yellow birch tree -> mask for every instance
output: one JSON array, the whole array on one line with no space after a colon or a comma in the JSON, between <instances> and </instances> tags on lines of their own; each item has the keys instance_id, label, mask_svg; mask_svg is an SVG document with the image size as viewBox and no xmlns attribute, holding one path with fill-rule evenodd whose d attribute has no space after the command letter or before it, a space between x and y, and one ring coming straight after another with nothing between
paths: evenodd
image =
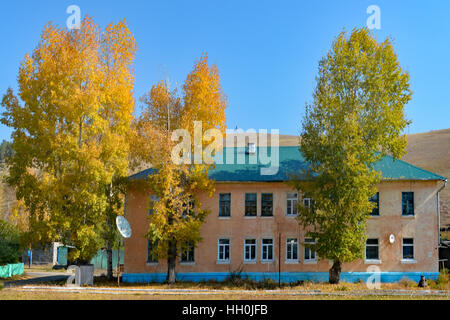
<instances>
[{"instance_id":1,"label":"yellow birch tree","mask_svg":"<svg viewBox=\"0 0 450 320\"><path fill-rule=\"evenodd\" d=\"M13 154L8 160L9 170L8 183L16 188L17 198L23 202L30 217L30 231L41 235L41 241L61 241L76 247L70 259L85 263L91 259L111 230L111 215L117 215L120 203L114 195L114 182L128 173L128 137L134 104L133 96L134 76L132 65L136 49L135 41L125 21L110 25L101 32L89 16L83 19L80 30L66 30L48 23L45 27L39 43L31 56L27 54L20 67L18 79L20 101L9 88L1 103L5 109L1 122L13 128L12 139Z\"/></svg>"},{"instance_id":2,"label":"yellow birch tree","mask_svg":"<svg viewBox=\"0 0 450 320\"><path fill-rule=\"evenodd\" d=\"M176 263L178 255L201 241L200 230L209 211L203 208L198 196L201 192L212 197L214 190L214 181L210 180L208 176L209 164L200 163L196 164L192 163L175 164L171 156L176 141L172 141L172 133L177 129L185 129L193 138L194 132L194 121L201 122L202 126L201 136L210 129L219 129L223 134L225 130L225 109L227 105L226 99L222 92L218 70L217 66L208 64L208 58L205 54L194 66L194 69L188 76L183 87L183 98L177 97L176 92L169 89L167 85L161 82L153 87L149 93L142 100L145 106L144 114L136 121L135 128L136 138L134 158L139 163L151 164L154 170L152 174L147 177L147 187L157 197L148 204L153 213L149 217L149 228L147 237L154 245L153 255L157 259L168 259L167 283L174 283L176 279ZM191 158L194 148L190 143L187 157ZM200 146L202 150L207 141L202 141Z\"/></svg>"}]
</instances>

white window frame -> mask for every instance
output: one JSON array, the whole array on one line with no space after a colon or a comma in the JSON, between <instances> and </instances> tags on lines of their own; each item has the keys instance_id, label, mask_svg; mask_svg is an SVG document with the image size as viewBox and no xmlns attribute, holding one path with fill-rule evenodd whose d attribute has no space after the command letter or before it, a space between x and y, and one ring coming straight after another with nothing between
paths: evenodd
<instances>
[{"instance_id":1,"label":"white window frame","mask_svg":"<svg viewBox=\"0 0 450 320\"><path fill-rule=\"evenodd\" d=\"M273 262L274 260L274 253L275 255L274 248L274 239L272 238L262 238L261 241L261 262ZM265 259L264 256L264 248L266 247L271 247L272 259ZM272 242L272 244L271 245L267 244L263 244L264 240L271 240Z\"/></svg>"},{"instance_id":2,"label":"white window frame","mask_svg":"<svg viewBox=\"0 0 450 320\"><path fill-rule=\"evenodd\" d=\"M287 192L286 211L286 216L291 217L297 216L298 214L297 210L298 198L298 193L289 192L288 194ZM291 212L288 212L289 205L288 207L289 202L291 206ZM292 212L295 210L295 213Z\"/></svg>"},{"instance_id":3,"label":"white window frame","mask_svg":"<svg viewBox=\"0 0 450 320\"><path fill-rule=\"evenodd\" d=\"M286 238L286 262L298 262L299 260L299 243L298 238ZM289 258L289 248L292 247L291 250L292 256L293 254L293 246L295 245L297 249L296 251L297 253L297 257L295 258ZM293 242L294 239L294 244Z\"/></svg>"},{"instance_id":4,"label":"white window frame","mask_svg":"<svg viewBox=\"0 0 450 320\"><path fill-rule=\"evenodd\" d=\"M400 260L404 263L416 263L415 256L415 242L413 237L404 237L406 238L402 238L402 260ZM413 257L411 258L404 258L404 248L405 246L414 248L413 249ZM405 244L404 241L406 239L412 239L413 241L413 243L411 244Z\"/></svg>"},{"instance_id":5,"label":"white window frame","mask_svg":"<svg viewBox=\"0 0 450 320\"><path fill-rule=\"evenodd\" d=\"M304 262L307 263L316 263L317 261L317 252L312 250L313 249L307 248L305 245L304 247ZM317 242L312 238L304 238L304 243L314 244ZM306 250L310 251L309 252L309 258L306 257ZM314 255L314 259L310 257ZM310 241L311 240L313 241Z\"/></svg>"},{"instance_id":6,"label":"white window frame","mask_svg":"<svg viewBox=\"0 0 450 320\"><path fill-rule=\"evenodd\" d=\"M230 238L219 238L217 244L218 242L217 253L217 261L220 263L229 263L231 258L231 243ZM221 250L222 246L224 248L228 245L228 259L221 259L220 254L221 256ZM228 240L228 244L220 244L221 240ZM223 254L225 255L226 250L224 249L223 250Z\"/></svg>"},{"instance_id":7,"label":"white window frame","mask_svg":"<svg viewBox=\"0 0 450 320\"><path fill-rule=\"evenodd\" d=\"M257 259L257 239L255 238L245 238L244 241L244 262L247 263L256 263ZM254 253L255 251L255 257L252 259L247 259L246 255L246 251L247 247L253 247L255 248ZM247 244L246 242L250 240L250 241L254 241L254 244ZM251 248L250 251L251 253Z\"/></svg>"},{"instance_id":8,"label":"white window frame","mask_svg":"<svg viewBox=\"0 0 450 320\"><path fill-rule=\"evenodd\" d=\"M257 149L256 148L256 143L251 142L249 143L248 144L247 149L249 154L256 154Z\"/></svg>"},{"instance_id":9,"label":"white window frame","mask_svg":"<svg viewBox=\"0 0 450 320\"><path fill-rule=\"evenodd\" d=\"M302 199L303 205L304 207L308 209L311 209L312 198L304 198Z\"/></svg>"},{"instance_id":10,"label":"white window frame","mask_svg":"<svg viewBox=\"0 0 450 320\"><path fill-rule=\"evenodd\" d=\"M366 240L365 251L365 262L367 263L374 264L379 263L381 262L380 257L380 240L377 238L368 238L367 240L377 240L377 244L367 244L367 242ZM367 247L377 247L378 249L378 258L375 259L371 258L367 258Z\"/></svg>"}]
</instances>

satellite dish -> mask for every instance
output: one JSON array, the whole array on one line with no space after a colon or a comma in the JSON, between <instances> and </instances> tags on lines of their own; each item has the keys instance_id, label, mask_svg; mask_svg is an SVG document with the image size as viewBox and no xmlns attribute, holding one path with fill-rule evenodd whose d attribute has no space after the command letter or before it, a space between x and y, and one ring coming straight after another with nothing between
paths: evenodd
<instances>
[{"instance_id":1,"label":"satellite dish","mask_svg":"<svg viewBox=\"0 0 450 320\"><path fill-rule=\"evenodd\" d=\"M121 235L125 238L130 238L132 233L130 225L128 221L122 216L117 216L116 220L116 224L119 231Z\"/></svg>"},{"instance_id":2,"label":"satellite dish","mask_svg":"<svg viewBox=\"0 0 450 320\"><path fill-rule=\"evenodd\" d=\"M395 241L395 237L392 233L389 238L389 241L392 245Z\"/></svg>"}]
</instances>

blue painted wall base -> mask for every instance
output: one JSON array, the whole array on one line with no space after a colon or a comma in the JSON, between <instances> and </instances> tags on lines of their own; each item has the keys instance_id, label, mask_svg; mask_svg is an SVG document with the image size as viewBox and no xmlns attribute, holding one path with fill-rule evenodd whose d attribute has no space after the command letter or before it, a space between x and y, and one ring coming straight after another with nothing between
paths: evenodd
<instances>
[{"instance_id":1,"label":"blue painted wall base","mask_svg":"<svg viewBox=\"0 0 450 320\"><path fill-rule=\"evenodd\" d=\"M370 276L379 276L382 283L390 283L397 282L404 278L418 282L423 275L427 279L437 280L439 272L383 272L379 273L355 272L341 272L341 281L352 283L362 281L366 282ZM300 281L328 282L329 276L328 272L281 272L281 282L286 283L292 283ZM177 281L193 282L224 281L230 276L230 273L177 273ZM126 273L122 275L122 281L129 283L163 283L166 279L167 273ZM241 278L259 281L263 281L267 279L278 281L279 273L270 273L255 272L251 273L245 273L241 274Z\"/></svg>"}]
</instances>

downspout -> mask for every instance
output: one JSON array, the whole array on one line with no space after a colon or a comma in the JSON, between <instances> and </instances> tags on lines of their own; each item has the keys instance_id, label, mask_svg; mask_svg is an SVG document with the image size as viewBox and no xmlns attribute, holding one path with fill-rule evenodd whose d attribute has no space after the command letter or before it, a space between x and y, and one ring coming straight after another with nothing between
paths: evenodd
<instances>
[{"instance_id":1,"label":"downspout","mask_svg":"<svg viewBox=\"0 0 450 320\"><path fill-rule=\"evenodd\" d=\"M443 186L437 191L437 206L438 224L438 248L440 247L441 243L440 226L440 192L446 187L447 183L447 179L445 179L444 182Z\"/></svg>"}]
</instances>

